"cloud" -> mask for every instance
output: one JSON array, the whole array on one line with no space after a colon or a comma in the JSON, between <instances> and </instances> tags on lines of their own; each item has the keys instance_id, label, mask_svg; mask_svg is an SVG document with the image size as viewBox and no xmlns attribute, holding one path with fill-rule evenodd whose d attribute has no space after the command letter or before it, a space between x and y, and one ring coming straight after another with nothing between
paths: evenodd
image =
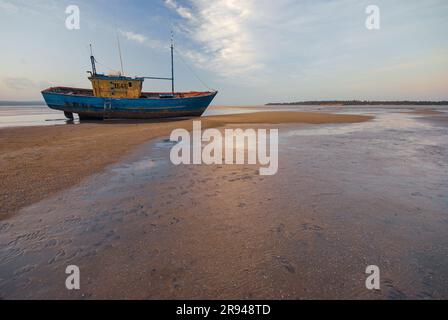
<instances>
[{"instance_id":1,"label":"cloud","mask_svg":"<svg viewBox=\"0 0 448 320\"><path fill-rule=\"evenodd\" d=\"M166 0L165 2L168 8L175 10L181 17L182 17L189 20L195 20L194 16L188 8L179 5L173 0Z\"/></svg>"},{"instance_id":2,"label":"cloud","mask_svg":"<svg viewBox=\"0 0 448 320\"><path fill-rule=\"evenodd\" d=\"M15 14L34 14L47 15L51 12L52 14L56 10L61 7L60 1L56 0L35 0L31 1L23 0L0 0L0 13Z\"/></svg>"},{"instance_id":3,"label":"cloud","mask_svg":"<svg viewBox=\"0 0 448 320\"><path fill-rule=\"evenodd\" d=\"M165 3L168 8L174 11L183 19L180 28L188 38L194 41L200 48L190 48L184 55L193 60L198 66L209 68L224 76L233 76L247 74L253 71L262 69L263 65L258 58L256 40L251 33L251 28L250 24L252 15L255 11L253 0L217 0L211 5L207 0L191 0L189 7L180 5L174 0L166 0Z\"/></svg>"},{"instance_id":4,"label":"cloud","mask_svg":"<svg viewBox=\"0 0 448 320\"><path fill-rule=\"evenodd\" d=\"M19 7L15 4L9 1L1 0L0 1L0 10L9 14L13 14L19 11Z\"/></svg>"},{"instance_id":5,"label":"cloud","mask_svg":"<svg viewBox=\"0 0 448 320\"><path fill-rule=\"evenodd\" d=\"M148 47L152 49L167 49L165 48L168 47L158 40L152 38L146 35L129 31L119 30L119 33L126 38L126 39Z\"/></svg>"},{"instance_id":6,"label":"cloud","mask_svg":"<svg viewBox=\"0 0 448 320\"><path fill-rule=\"evenodd\" d=\"M3 81L6 86L7 87L13 90L17 90L18 91L22 90L37 89L41 90L46 88L50 86L49 83L40 81L38 82L32 80L27 78L21 77L8 77L10 78L5 78Z\"/></svg>"},{"instance_id":7,"label":"cloud","mask_svg":"<svg viewBox=\"0 0 448 320\"><path fill-rule=\"evenodd\" d=\"M193 61L197 67L205 68L225 77L242 79L256 82L268 81L270 75L280 71L291 73L295 68L302 74L301 65L314 66L317 57L330 50L340 52L339 47L347 46L345 40L329 41L328 37L333 31L334 35L345 21L353 21L353 11L358 9L345 10L347 7L352 8L356 2L352 0L329 2L300 2L293 0L216 0L211 3L207 0L188 0L181 5L177 0L165 0L166 7L176 13L180 19L177 28L188 39L182 44L187 48L182 48L182 54ZM363 25L364 12L362 9L356 17L360 17ZM188 45L189 41L195 45Z\"/></svg>"},{"instance_id":8,"label":"cloud","mask_svg":"<svg viewBox=\"0 0 448 320\"><path fill-rule=\"evenodd\" d=\"M124 31L120 30L120 34L121 34L129 40L137 42L141 44L143 44L147 42L148 40L149 39L145 36L141 34L135 33L131 31Z\"/></svg>"}]
</instances>

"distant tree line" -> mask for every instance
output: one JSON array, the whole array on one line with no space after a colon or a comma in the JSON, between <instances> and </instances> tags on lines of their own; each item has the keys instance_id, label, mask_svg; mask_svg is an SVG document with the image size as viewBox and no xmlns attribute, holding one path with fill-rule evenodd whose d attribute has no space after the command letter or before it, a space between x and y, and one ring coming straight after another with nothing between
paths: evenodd
<instances>
[{"instance_id":1,"label":"distant tree line","mask_svg":"<svg viewBox=\"0 0 448 320\"><path fill-rule=\"evenodd\" d=\"M317 106L326 105L339 105L343 106L356 105L448 105L448 101L413 101L409 100L397 101L380 101L358 100L330 100L328 101L303 101L297 102L275 103L268 103L265 105L319 105Z\"/></svg>"}]
</instances>

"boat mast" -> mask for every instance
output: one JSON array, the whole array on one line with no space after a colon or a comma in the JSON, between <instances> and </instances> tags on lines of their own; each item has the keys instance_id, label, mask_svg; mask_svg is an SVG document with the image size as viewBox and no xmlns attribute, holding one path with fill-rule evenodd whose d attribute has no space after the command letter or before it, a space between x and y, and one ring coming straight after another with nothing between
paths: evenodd
<instances>
[{"instance_id":1,"label":"boat mast","mask_svg":"<svg viewBox=\"0 0 448 320\"><path fill-rule=\"evenodd\" d=\"M174 96L174 65L173 52L174 48L173 41L173 33L171 36L171 81L172 93Z\"/></svg>"},{"instance_id":2,"label":"boat mast","mask_svg":"<svg viewBox=\"0 0 448 320\"><path fill-rule=\"evenodd\" d=\"M92 46L90 43L90 51L91 55L90 57L92 68L92 74L94 77L97 73L96 70L95 59L93 55Z\"/></svg>"},{"instance_id":3,"label":"boat mast","mask_svg":"<svg viewBox=\"0 0 448 320\"><path fill-rule=\"evenodd\" d=\"M170 80L171 82L171 91L173 95L175 94L174 79L174 51L173 36L172 34L171 41L171 47L170 45L171 53L171 76L170 78L166 77L139 77L143 79L162 80Z\"/></svg>"}]
</instances>

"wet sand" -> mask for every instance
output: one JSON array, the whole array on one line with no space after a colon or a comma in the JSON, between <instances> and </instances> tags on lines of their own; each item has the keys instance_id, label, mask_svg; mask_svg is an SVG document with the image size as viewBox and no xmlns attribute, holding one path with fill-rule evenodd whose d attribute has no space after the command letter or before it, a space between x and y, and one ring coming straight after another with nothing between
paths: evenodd
<instances>
[{"instance_id":1,"label":"wet sand","mask_svg":"<svg viewBox=\"0 0 448 320\"><path fill-rule=\"evenodd\" d=\"M439 120L443 115L416 115L376 108L373 121L348 124L256 124L279 129L279 172L273 176L260 176L256 165L173 166L167 158L172 144L164 137L145 143L116 163L84 179L81 183L24 208L15 215L0 222L0 298L137 299L183 298L278 299L435 299L448 298L448 141L448 122ZM65 267L70 264L78 265L81 271L81 291L65 290ZM381 269L381 291L370 291L365 288L365 267L374 264Z\"/></svg>"},{"instance_id":2,"label":"wet sand","mask_svg":"<svg viewBox=\"0 0 448 320\"><path fill-rule=\"evenodd\" d=\"M169 134L174 128L184 128L191 130L192 120L171 121L162 122L114 121L99 123L90 123L78 125L65 125L0 129L0 196L1 202L0 219L4 218L13 214L21 208L43 199L49 195L76 184L86 177L117 161L128 152L140 144L153 138ZM304 112L261 112L249 114L201 117L203 128L212 127L219 127L229 123L347 123L370 120L369 116L327 114Z\"/></svg>"},{"instance_id":3,"label":"wet sand","mask_svg":"<svg viewBox=\"0 0 448 320\"><path fill-rule=\"evenodd\" d=\"M445 114L441 111L436 110L429 108L421 108L423 109L414 110L407 113L409 113L419 115L441 115Z\"/></svg>"}]
</instances>

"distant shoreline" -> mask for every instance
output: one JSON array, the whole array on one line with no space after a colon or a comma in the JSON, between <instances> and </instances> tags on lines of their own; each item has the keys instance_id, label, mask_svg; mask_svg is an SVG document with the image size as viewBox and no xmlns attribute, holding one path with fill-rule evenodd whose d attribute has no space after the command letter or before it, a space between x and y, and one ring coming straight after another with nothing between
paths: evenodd
<instances>
[{"instance_id":1,"label":"distant shoreline","mask_svg":"<svg viewBox=\"0 0 448 320\"><path fill-rule=\"evenodd\" d=\"M37 105L41 106L45 105L45 102L43 101L0 101L0 106L35 106Z\"/></svg>"},{"instance_id":2,"label":"distant shoreline","mask_svg":"<svg viewBox=\"0 0 448 320\"><path fill-rule=\"evenodd\" d=\"M402 101L377 101L355 100L330 100L328 101L308 101L294 102L272 103L268 103L265 105L310 105L325 106L334 105L338 106L357 105L429 105L433 106L436 105L448 105L448 101L406 101L408 100Z\"/></svg>"}]
</instances>

